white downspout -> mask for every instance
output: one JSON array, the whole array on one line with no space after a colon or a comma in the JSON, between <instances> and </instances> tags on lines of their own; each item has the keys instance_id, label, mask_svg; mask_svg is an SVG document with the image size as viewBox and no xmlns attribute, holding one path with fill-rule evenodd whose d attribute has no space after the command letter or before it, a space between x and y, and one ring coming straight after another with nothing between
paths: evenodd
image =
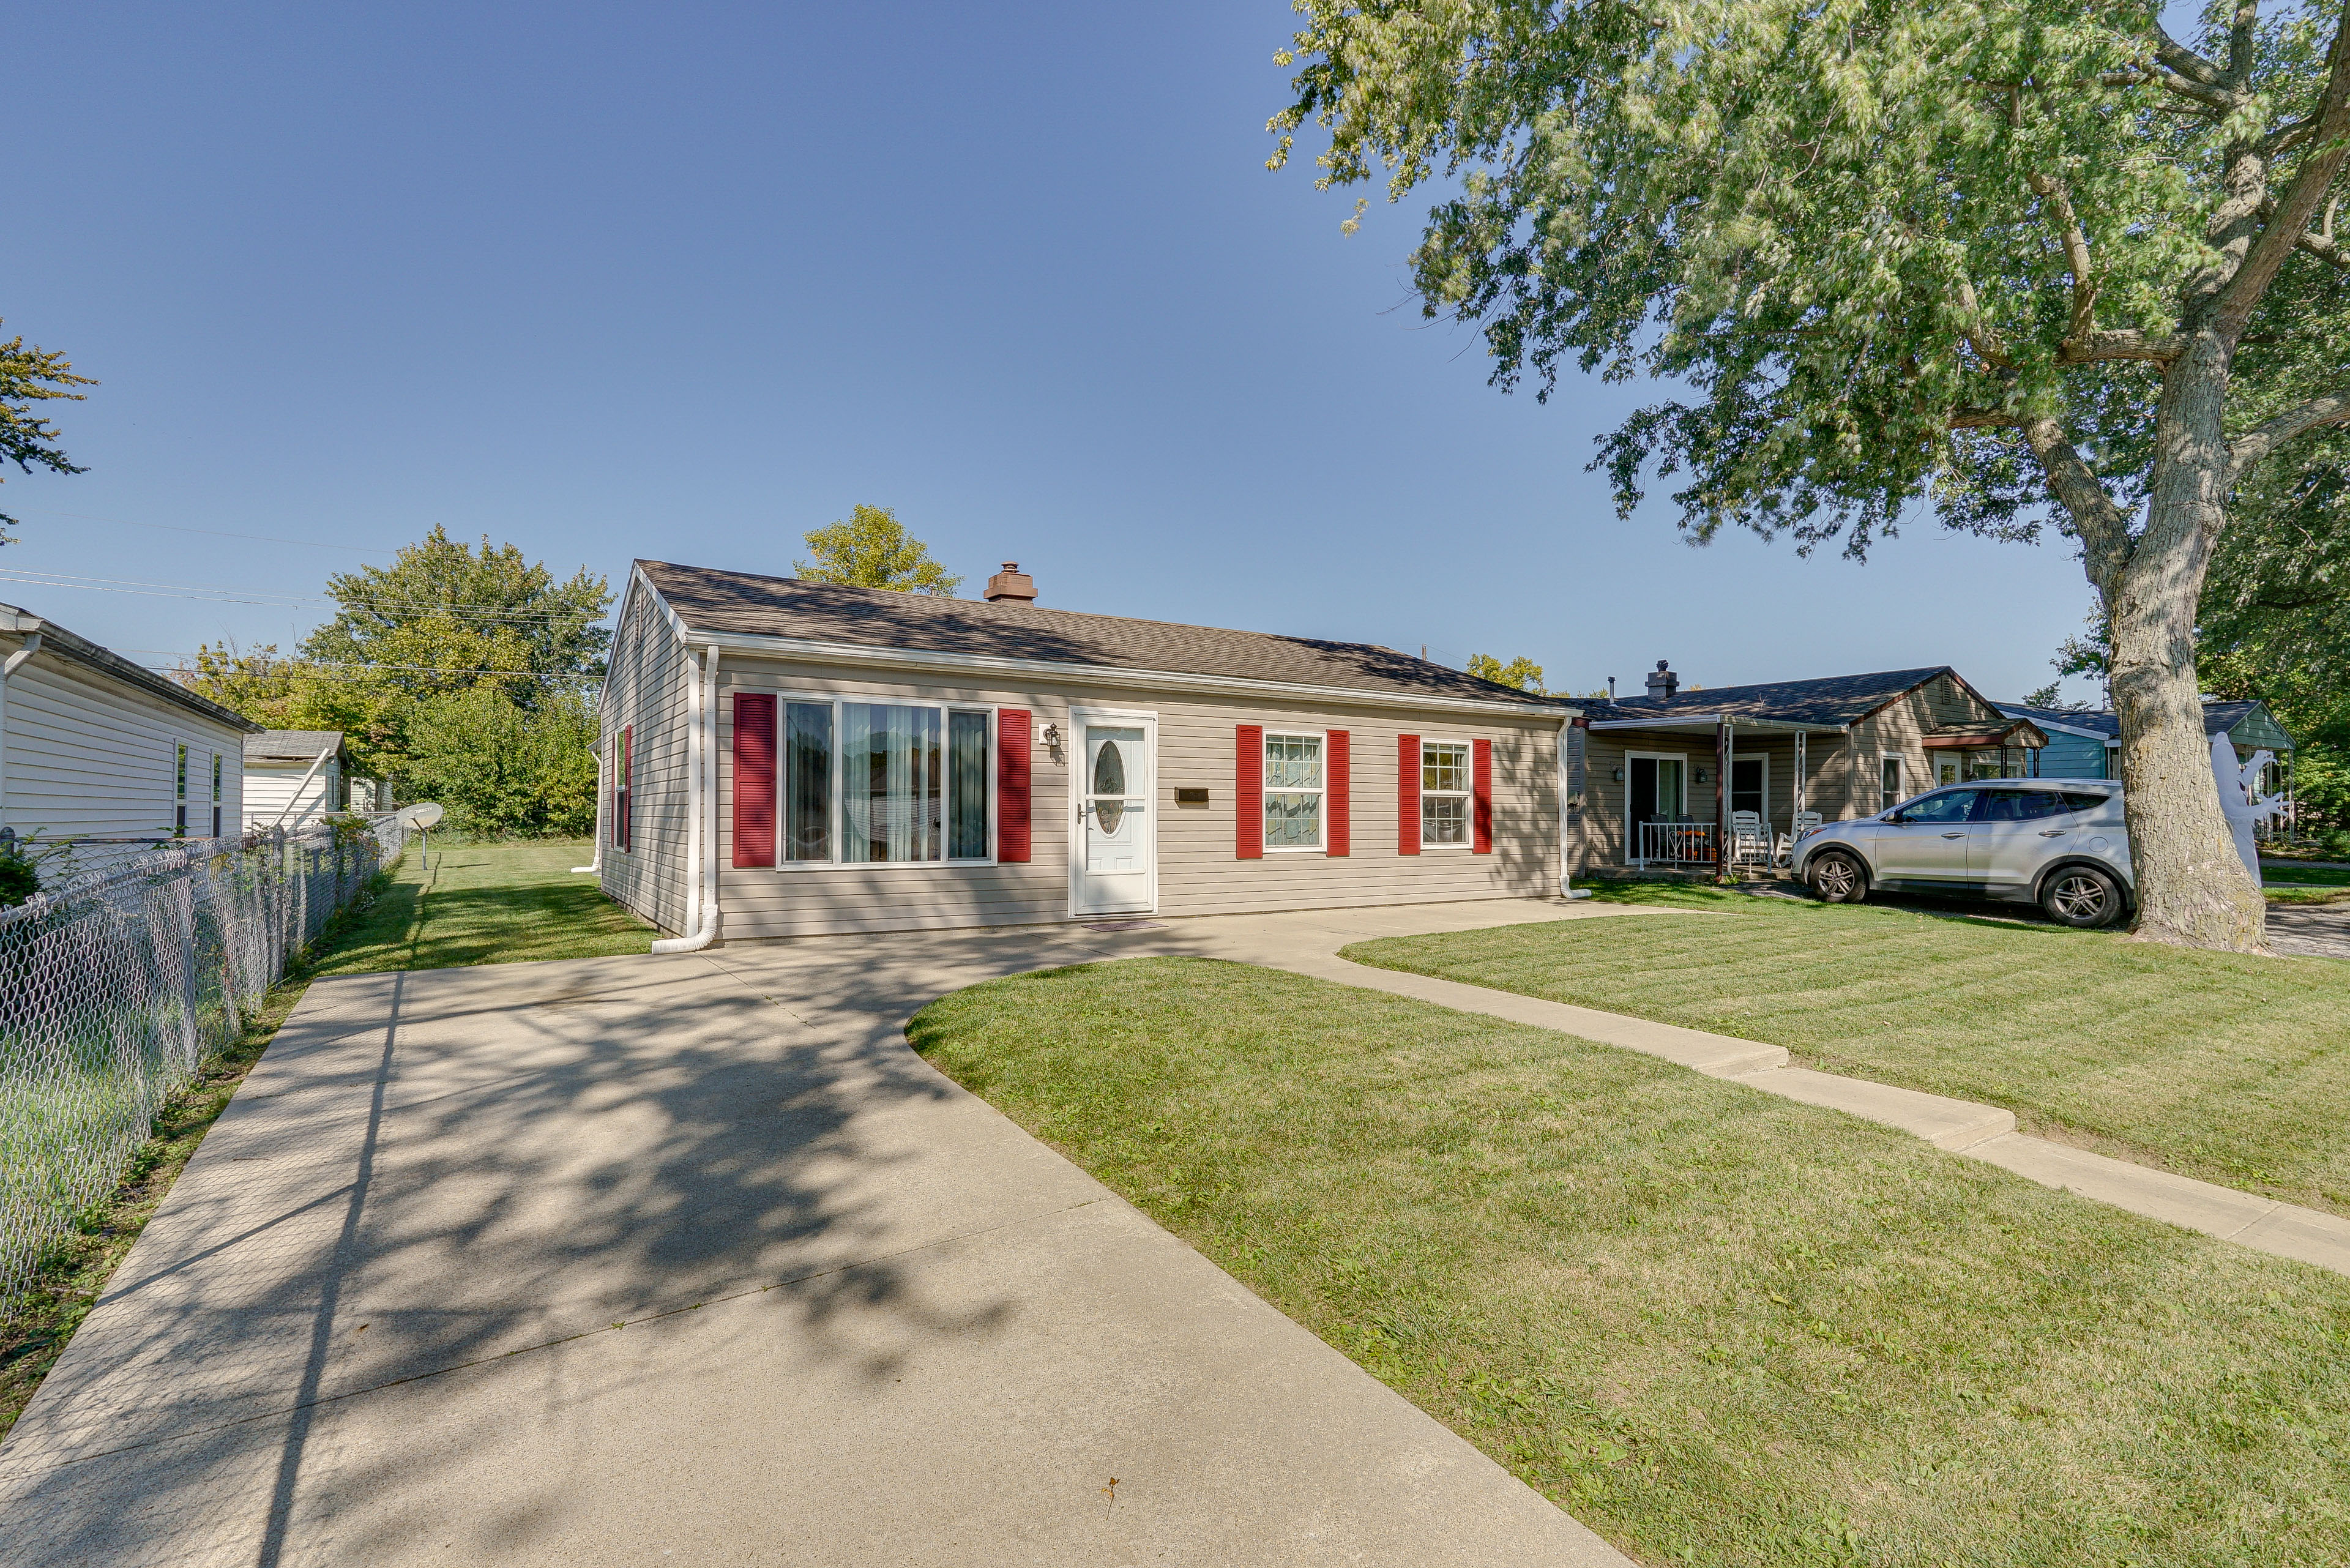
<instances>
[{"instance_id":1,"label":"white downspout","mask_svg":"<svg viewBox=\"0 0 2350 1568\"><path fill-rule=\"evenodd\" d=\"M588 866L570 867L571 874L597 874L600 872L601 851L607 829L606 817L607 810L605 739L599 732L597 753L597 784L591 860Z\"/></svg>"},{"instance_id":2,"label":"white downspout","mask_svg":"<svg viewBox=\"0 0 2350 1568\"><path fill-rule=\"evenodd\" d=\"M716 938L719 917L716 854L716 790L715 682L719 651L714 642L705 647L703 665L690 693L689 842L689 934L655 941L650 950L655 955L701 951Z\"/></svg>"},{"instance_id":3,"label":"white downspout","mask_svg":"<svg viewBox=\"0 0 2350 1568\"><path fill-rule=\"evenodd\" d=\"M22 646L0 663L0 826L6 824L6 737L5 723L7 682L23 664L32 658L40 649L43 639L38 621L35 621Z\"/></svg>"},{"instance_id":4,"label":"white downspout","mask_svg":"<svg viewBox=\"0 0 2350 1568\"><path fill-rule=\"evenodd\" d=\"M304 793L311 780L338 748L330 746L320 753L306 772L288 802L270 825L270 830L276 830L301 801Z\"/></svg>"}]
</instances>

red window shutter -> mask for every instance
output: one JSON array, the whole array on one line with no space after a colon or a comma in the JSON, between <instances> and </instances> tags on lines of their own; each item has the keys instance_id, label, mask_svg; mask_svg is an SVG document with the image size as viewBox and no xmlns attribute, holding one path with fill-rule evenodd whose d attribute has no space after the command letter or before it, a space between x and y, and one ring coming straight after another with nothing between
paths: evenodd
<instances>
[{"instance_id":1,"label":"red window shutter","mask_svg":"<svg viewBox=\"0 0 2350 1568\"><path fill-rule=\"evenodd\" d=\"M773 867L776 862L777 782L776 775L776 697L771 693L736 692L733 699L733 864L738 867Z\"/></svg>"},{"instance_id":2,"label":"red window shutter","mask_svg":"<svg viewBox=\"0 0 2350 1568\"><path fill-rule=\"evenodd\" d=\"M1261 858L1263 854L1263 728L1260 725L1240 725L1236 729L1235 803L1236 823L1236 858Z\"/></svg>"},{"instance_id":3,"label":"red window shutter","mask_svg":"<svg viewBox=\"0 0 2350 1568\"><path fill-rule=\"evenodd\" d=\"M1327 735L1326 767L1326 854L1332 857L1347 857L1350 853L1350 734L1345 730L1331 730Z\"/></svg>"},{"instance_id":4,"label":"red window shutter","mask_svg":"<svg viewBox=\"0 0 2350 1568\"><path fill-rule=\"evenodd\" d=\"M1405 855L1419 854L1421 834L1419 793L1420 782L1419 737L1407 734L1399 737L1399 853Z\"/></svg>"},{"instance_id":5,"label":"red window shutter","mask_svg":"<svg viewBox=\"0 0 2350 1568\"><path fill-rule=\"evenodd\" d=\"M1479 739L1472 741L1472 853L1490 855L1492 851L1492 763L1491 740Z\"/></svg>"},{"instance_id":6,"label":"red window shutter","mask_svg":"<svg viewBox=\"0 0 2350 1568\"><path fill-rule=\"evenodd\" d=\"M1005 863L1026 863L1032 856L1031 789L1032 715L1028 710L1003 709L998 711L997 780L997 859Z\"/></svg>"}]
</instances>

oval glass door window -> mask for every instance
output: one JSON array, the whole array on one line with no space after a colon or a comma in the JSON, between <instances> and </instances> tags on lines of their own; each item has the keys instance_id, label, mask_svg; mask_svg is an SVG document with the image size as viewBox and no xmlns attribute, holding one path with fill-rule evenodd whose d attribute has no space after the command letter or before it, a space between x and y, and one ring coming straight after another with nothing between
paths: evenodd
<instances>
[{"instance_id":1,"label":"oval glass door window","mask_svg":"<svg viewBox=\"0 0 2350 1568\"><path fill-rule=\"evenodd\" d=\"M1105 739L1097 752L1093 782L1096 817L1099 830L1105 834L1116 834L1125 813L1125 803L1121 798L1126 793L1125 767L1116 742Z\"/></svg>"}]
</instances>

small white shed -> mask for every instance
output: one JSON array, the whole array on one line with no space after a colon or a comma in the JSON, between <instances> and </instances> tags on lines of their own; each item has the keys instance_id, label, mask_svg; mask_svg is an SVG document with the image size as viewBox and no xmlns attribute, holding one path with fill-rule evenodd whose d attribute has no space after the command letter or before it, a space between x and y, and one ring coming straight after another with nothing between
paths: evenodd
<instances>
[{"instance_id":1,"label":"small white shed","mask_svg":"<svg viewBox=\"0 0 2350 1568\"><path fill-rule=\"evenodd\" d=\"M343 732L270 730L246 736L244 742L244 826L248 829L281 826L290 830L313 824L325 815L348 809L348 759Z\"/></svg>"},{"instance_id":2,"label":"small white shed","mask_svg":"<svg viewBox=\"0 0 2350 1568\"><path fill-rule=\"evenodd\" d=\"M47 842L214 836L239 832L243 820L243 749L245 736L259 725L32 612L0 603L0 824L22 838Z\"/></svg>"}]
</instances>

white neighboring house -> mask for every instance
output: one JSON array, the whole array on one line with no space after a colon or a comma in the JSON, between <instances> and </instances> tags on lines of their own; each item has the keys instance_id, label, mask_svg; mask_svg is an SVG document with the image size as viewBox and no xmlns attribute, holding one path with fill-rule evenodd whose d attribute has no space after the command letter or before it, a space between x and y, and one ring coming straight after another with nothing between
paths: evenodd
<instances>
[{"instance_id":1,"label":"white neighboring house","mask_svg":"<svg viewBox=\"0 0 2350 1568\"><path fill-rule=\"evenodd\" d=\"M323 815L348 808L348 760L343 732L266 731L244 738L244 826L250 831L281 826L289 831L316 823Z\"/></svg>"},{"instance_id":2,"label":"white neighboring house","mask_svg":"<svg viewBox=\"0 0 2350 1568\"><path fill-rule=\"evenodd\" d=\"M244 739L258 724L24 608L0 603L0 826L32 842L216 836L242 830Z\"/></svg>"}]
</instances>

